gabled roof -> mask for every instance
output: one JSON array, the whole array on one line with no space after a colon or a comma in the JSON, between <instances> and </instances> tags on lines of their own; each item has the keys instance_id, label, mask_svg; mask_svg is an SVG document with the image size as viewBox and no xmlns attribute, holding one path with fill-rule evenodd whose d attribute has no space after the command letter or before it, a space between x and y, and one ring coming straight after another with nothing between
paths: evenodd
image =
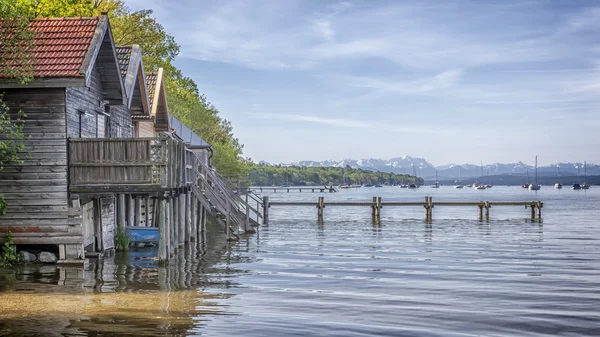
<instances>
[{"instance_id":1,"label":"gabled roof","mask_svg":"<svg viewBox=\"0 0 600 337\"><path fill-rule=\"evenodd\" d=\"M24 87L56 87L89 86L91 82L91 73L96 65L103 85L104 97L112 104L122 104L124 95L122 80L120 76L112 34L107 16L103 15L99 17L77 18L45 18L32 20L28 28L34 32L33 49L29 51L34 63L34 79L26 85L22 85L0 72L0 88ZM0 48L0 58L14 69L23 66L18 56L3 54ZM8 37L0 31L0 45Z\"/></svg>"},{"instance_id":2,"label":"gabled roof","mask_svg":"<svg viewBox=\"0 0 600 337\"><path fill-rule=\"evenodd\" d=\"M123 79L125 91L127 95L127 105L131 112L133 118L150 118L150 107L147 94L146 77L144 70L142 58L142 52L139 45L127 46L116 47L116 49L121 75Z\"/></svg>"},{"instance_id":3,"label":"gabled roof","mask_svg":"<svg viewBox=\"0 0 600 337\"><path fill-rule=\"evenodd\" d=\"M155 130L169 132L170 130L170 122L166 94L164 84L163 68L159 68L157 73L150 73L146 75L146 83L148 90L148 94L151 110L151 115L154 119L155 123Z\"/></svg>"},{"instance_id":4,"label":"gabled roof","mask_svg":"<svg viewBox=\"0 0 600 337\"><path fill-rule=\"evenodd\" d=\"M191 149L208 149L213 147L205 141L185 125L172 115L170 115L171 131L177 136L184 141L185 144Z\"/></svg>"}]
</instances>

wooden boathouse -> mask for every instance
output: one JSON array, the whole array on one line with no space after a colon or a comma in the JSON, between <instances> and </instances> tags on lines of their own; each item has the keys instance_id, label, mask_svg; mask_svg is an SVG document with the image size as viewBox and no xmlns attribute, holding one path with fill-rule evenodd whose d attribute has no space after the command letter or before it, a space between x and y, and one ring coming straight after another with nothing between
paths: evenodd
<instances>
[{"instance_id":1,"label":"wooden boathouse","mask_svg":"<svg viewBox=\"0 0 600 337\"><path fill-rule=\"evenodd\" d=\"M13 118L20 110L27 116L24 125L26 151L22 153L23 163L9 166L0 171L0 192L7 202L6 214L0 217L0 242L11 231L15 245L55 249L59 254L59 262L79 262L87 255L97 255L114 249L116 230L130 227L157 227L160 233L159 257L167 261L181 245L194 240L203 229L207 216L212 216L232 238L243 232L252 232L251 227L260 221L259 205L253 208L240 191L232 191L210 164L213 148L169 113L162 69L150 74L144 72L140 46L115 47L108 18L104 16L83 18L34 19L29 28L36 32L33 53L36 61L33 80L23 85L13 79L0 76L0 90Z\"/></svg>"}]
</instances>

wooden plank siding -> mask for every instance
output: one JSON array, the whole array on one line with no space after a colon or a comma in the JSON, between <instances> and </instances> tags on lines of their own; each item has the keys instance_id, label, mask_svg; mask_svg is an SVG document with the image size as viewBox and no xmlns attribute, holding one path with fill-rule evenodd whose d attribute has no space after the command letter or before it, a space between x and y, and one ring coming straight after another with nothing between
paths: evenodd
<instances>
[{"instance_id":1,"label":"wooden plank siding","mask_svg":"<svg viewBox=\"0 0 600 337\"><path fill-rule=\"evenodd\" d=\"M106 102L101 99L103 90L101 79L95 67L91 74L90 87L80 88L75 87L66 89L67 136L71 138L103 138L107 137L128 138L132 137L132 121L127 107L120 105L114 105L107 109L105 108Z\"/></svg>"},{"instance_id":2,"label":"wooden plank siding","mask_svg":"<svg viewBox=\"0 0 600 337\"><path fill-rule=\"evenodd\" d=\"M154 137L155 135L154 127L154 123L151 121L139 121L138 124L138 133L137 137Z\"/></svg>"},{"instance_id":3,"label":"wooden plank siding","mask_svg":"<svg viewBox=\"0 0 600 337\"><path fill-rule=\"evenodd\" d=\"M4 237L5 232L10 231L14 233L14 241L18 244L33 243L42 244L71 243L78 240L80 233L69 226L72 222L68 216L68 203L67 156L65 88L41 88L39 89L5 89L3 100L10 109L10 116L14 118L19 110L26 114L24 130L26 150L21 155L25 159L23 165L9 165L0 171L0 192L7 202L6 215L0 217L0 237Z\"/></svg>"}]
</instances>

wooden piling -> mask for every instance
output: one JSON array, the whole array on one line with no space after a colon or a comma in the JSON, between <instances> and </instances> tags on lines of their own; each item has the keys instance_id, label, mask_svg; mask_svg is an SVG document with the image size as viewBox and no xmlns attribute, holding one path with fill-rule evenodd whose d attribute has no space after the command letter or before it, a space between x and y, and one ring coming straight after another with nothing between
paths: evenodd
<instances>
[{"instance_id":1,"label":"wooden piling","mask_svg":"<svg viewBox=\"0 0 600 337\"><path fill-rule=\"evenodd\" d=\"M531 220L534 221L535 221L535 207L536 209L535 205L534 207L535 203L533 203L529 206L531 209Z\"/></svg>"},{"instance_id":2,"label":"wooden piling","mask_svg":"<svg viewBox=\"0 0 600 337\"><path fill-rule=\"evenodd\" d=\"M197 223L196 219L197 213L196 209L197 205L197 201L195 196L192 192L190 195L190 211L189 209L190 215L190 241L192 242L196 242L197 232L198 232L197 227Z\"/></svg>"},{"instance_id":3,"label":"wooden piling","mask_svg":"<svg viewBox=\"0 0 600 337\"><path fill-rule=\"evenodd\" d=\"M145 197L144 200L144 227L150 227L150 217L149 213L150 207L150 199L149 197Z\"/></svg>"},{"instance_id":4,"label":"wooden piling","mask_svg":"<svg viewBox=\"0 0 600 337\"><path fill-rule=\"evenodd\" d=\"M126 212L125 199L125 195L123 194L118 194L117 197L117 224L120 228L124 228L127 225L126 220Z\"/></svg>"},{"instance_id":5,"label":"wooden piling","mask_svg":"<svg viewBox=\"0 0 600 337\"><path fill-rule=\"evenodd\" d=\"M372 207L371 205L372 211L372 217L375 218L377 217L377 213L376 209L377 205L377 197L374 196L372 199L373 203Z\"/></svg>"},{"instance_id":6,"label":"wooden piling","mask_svg":"<svg viewBox=\"0 0 600 337\"><path fill-rule=\"evenodd\" d=\"M376 217L379 218L381 213L382 203L382 197L378 197L376 200Z\"/></svg>"},{"instance_id":7,"label":"wooden piling","mask_svg":"<svg viewBox=\"0 0 600 337\"><path fill-rule=\"evenodd\" d=\"M166 228L166 206L167 204L165 198L160 198L160 202L158 207L159 209L158 223L159 233L159 247L158 256L160 261L168 261L168 255L167 251L168 247L168 234Z\"/></svg>"},{"instance_id":8,"label":"wooden piling","mask_svg":"<svg viewBox=\"0 0 600 337\"><path fill-rule=\"evenodd\" d=\"M322 221L323 215L323 211L325 206L324 205L324 197L319 197L318 200L317 208L318 212L318 217L320 221Z\"/></svg>"},{"instance_id":9,"label":"wooden piling","mask_svg":"<svg viewBox=\"0 0 600 337\"><path fill-rule=\"evenodd\" d=\"M170 255L174 254L176 247L176 226L175 213L176 215L175 208L175 198L171 197L170 196L168 204L168 208L169 212L168 211L169 221L168 220L167 224L169 227L169 253Z\"/></svg>"},{"instance_id":10,"label":"wooden piling","mask_svg":"<svg viewBox=\"0 0 600 337\"><path fill-rule=\"evenodd\" d=\"M179 231L178 243L180 246L185 244L186 240L186 209L185 211L186 205L185 194L180 194L178 197L178 202L179 210L178 208L179 216L178 214L179 224Z\"/></svg>"},{"instance_id":11,"label":"wooden piling","mask_svg":"<svg viewBox=\"0 0 600 337\"><path fill-rule=\"evenodd\" d=\"M264 196L263 199L263 224L268 224L269 216L269 198L268 196Z\"/></svg>"},{"instance_id":12,"label":"wooden piling","mask_svg":"<svg viewBox=\"0 0 600 337\"><path fill-rule=\"evenodd\" d=\"M134 226L140 226L141 224L141 197L137 196L135 196L134 199Z\"/></svg>"},{"instance_id":13,"label":"wooden piling","mask_svg":"<svg viewBox=\"0 0 600 337\"><path fill-rule=\"evenodd\" d=\"M543 203L541 202L537 202L536 204L538 212L538 222L542 223L542 211Z\"/></svg>"},{"instance_id":14,"label":"wooden piling","mask_svg":"<svg viewBox=\"0 0 600 337\"><path fill-rule=\"evenodd\" d=\"M491 206L490 207L489 201L486 201L484 206L486 211L485 214L486 218L486 222L487 220L489 223L490 217L490 215L489 210Z\"/></svg>"},{"instance_id":15,"label":"wooden piling","mask_svg":"<svg viewBox=\"0 0 600 337\"><path fill-rule=\"evenodd\" d=\"M135 209L134 202L131 195L127 195L126 199L127 207L127 226L134 226L135 224L135 220L134 215Z\"/></svg>"},{"instance_id":16,"label":"wooden piling","mask_svg":"<svg viewBox=\"0 0 600 337\"><path fill-rule=\"evenodd\" d=\"M192 194L193 193L189 192L185 194L185 227L186 229L185 242L189 242L193 241L192 238L192 224L191 207L192 203L191 202Z\"/></svg>"},{"instance_id":17,"label":"wooden piling","mask_svg":"<svg viewBox=\"0 0 600 337\"><path fill-rule=\"evenodd\" d=\"M483 205L481 204L478 205L479 211L479 221L483 221Z\"/></svg>"}]
</instances>

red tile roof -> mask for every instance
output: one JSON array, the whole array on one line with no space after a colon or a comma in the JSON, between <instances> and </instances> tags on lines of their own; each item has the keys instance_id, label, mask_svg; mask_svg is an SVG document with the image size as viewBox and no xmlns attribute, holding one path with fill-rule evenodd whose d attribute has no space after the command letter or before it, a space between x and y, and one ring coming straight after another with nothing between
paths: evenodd
<instances>
[{"instance_id":1,"label":"red tile roof","mask_svg":"<svg viewBox=\"0 0 600 337\"><path fill-rule=\"evenodd\" d=\"M91 18L62 18L36 19L31 21L29 28L35 32L34 45L34 56L35 70L34 77L83 77L84 75L79 72L90 46L91 41L99 22L99 17L93 17ZM10 62L10 55L3 55L3 59ZM2 41L3 37L0 35L0 46ZM0 73L0 77L6 77L5 75Z\"/></svg>"}]
</instances>

